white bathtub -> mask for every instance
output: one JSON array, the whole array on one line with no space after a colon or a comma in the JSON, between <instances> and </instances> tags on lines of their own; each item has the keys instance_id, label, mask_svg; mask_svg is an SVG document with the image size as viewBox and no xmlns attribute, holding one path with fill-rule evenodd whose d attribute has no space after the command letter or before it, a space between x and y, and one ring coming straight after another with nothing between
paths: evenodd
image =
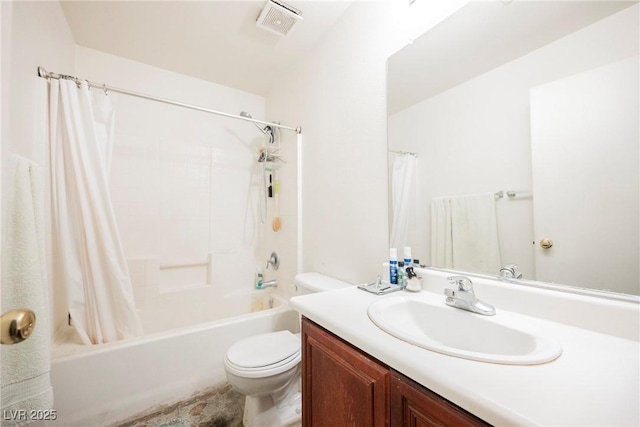
<instances>
[{"instance_id":1,"label":"white bathtub","mask_svg":"<svg viewBox=\"0 0 640 427\"><path fill-rule=\"evenodd\" d=\"M224 304L230 317L202 324L151 334L143 337L93 348L84 346L79 353L53 358L51 376L54 393L54 405L58 419L48 423L52 426L107 426L160 404L171 403L184 399L199 391L222 384L226 381L224 371L224 357L227 349L238 340L255 334L287 329L293 332L298 332L298 315L279 297L263 291L255 291L224 297ZM263 310L250 312L259 308Z\"/></svg>"}]
</instances>

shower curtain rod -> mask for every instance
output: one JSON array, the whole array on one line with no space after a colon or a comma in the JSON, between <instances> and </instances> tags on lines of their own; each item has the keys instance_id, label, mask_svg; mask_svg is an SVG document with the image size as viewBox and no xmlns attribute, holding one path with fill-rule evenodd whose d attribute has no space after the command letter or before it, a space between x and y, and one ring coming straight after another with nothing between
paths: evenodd
<instances>
[{"instance_id":1,"label":"shower curtain rod","mask_svg":"<svg viewBox=\"0 0 640 427\"><path fill-rule=\"evenodd\" d=\"M196 106L171 100L152 96L127 90L92 82L85 79L80 79L74 76L72 76L50 72L42 67L38 67L38 76L47 79L60 79L73 80L78 84L83 81L86 81L89 87L98 88L105 91L110 91L136 97L159 102L171 105L177 106L227 117L279 128L296 132L297 134L301 134L301 127L291 127L282 125L275 123L258 120L238 115L231 114Z\"/></svg>"}]
</instances>

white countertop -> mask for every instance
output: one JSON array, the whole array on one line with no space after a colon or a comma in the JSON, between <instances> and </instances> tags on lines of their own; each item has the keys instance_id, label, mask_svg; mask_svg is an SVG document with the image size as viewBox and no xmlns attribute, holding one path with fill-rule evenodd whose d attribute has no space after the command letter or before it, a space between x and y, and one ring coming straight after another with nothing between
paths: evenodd
<instances>
[{"instance_id":1,"label":"white countertop","mask_svg":"<svg viewBox=\"0 0 640 427\"><path fill-rule=\"evenodd\" d=\"M450 356L426 350L400 340L376 327L366 314L369 304L380 299L413 295L406 291L376 297L355 287L295 297L290 300L292 307L311 320L391 367L482 419L494 425L605 426L640 425L640 346L638 341L539 318L521 316L523 320L549 338L554 339L562 345L563 351L559 358L551 362L538 365L504 365L474 361ZM419 298L440 299L444 304L444 296L434 292L420 291ZM497 307L497 317L501 314L501 308ZM514 312L508 316L520 316Z\"/></svg>"}]
</instances>

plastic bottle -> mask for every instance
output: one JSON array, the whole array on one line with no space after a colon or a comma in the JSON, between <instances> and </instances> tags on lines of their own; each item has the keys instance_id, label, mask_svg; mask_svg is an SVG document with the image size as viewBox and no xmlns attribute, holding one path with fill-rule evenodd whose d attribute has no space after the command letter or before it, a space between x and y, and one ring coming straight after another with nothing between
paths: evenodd
<instances>
[{"instance_id":1,"label":"plastic bottle","mask_svg":"<svg viewBox=\"0 0 640 427\"><path fill-rule=\"evenodd\" d=\"M411 251L411 247L409 247L405 246L403 250L403 254L405 269L412 266L412 260Z\"/></svg>"},{"instance_id":2,"label":"plastic bottle","mask_svg":"<svg viewBox=\"0 0 640 427\"><path fill-rule=\"evenodd\" d=\"M389 268L390 282L393 286L398 284L398 271L397 252L397 248L390 248L390 255Z\"/></svg>"},{"instance_id":3,"label":"plastic bottle","mask_svg":"<svg viewBox=\"0 0 640 427\"><path fill-rule=\"evenodd\" d=\"M397 278L398 285L404 287L405 283L405 265L403 261L399 261L398 264L398 280Z\"/></svg>"}]
</instances>

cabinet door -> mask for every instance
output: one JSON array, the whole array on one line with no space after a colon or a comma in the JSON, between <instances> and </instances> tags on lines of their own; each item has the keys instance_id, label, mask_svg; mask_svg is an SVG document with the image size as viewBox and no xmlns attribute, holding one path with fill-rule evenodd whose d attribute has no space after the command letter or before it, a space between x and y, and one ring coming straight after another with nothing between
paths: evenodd
<instances>
[{"instance_id":1,"label":"cabinet door","mask_svg":"<svg viewBox=\"0 0 640 427\"><path fill-rule=\"evenodd\" d=\"M393 372L391 378L391 427L402 427L461 426L490 426L487 423L460 408L438 395L396 372Z\"/></svg>"},{"instance_id":2,"label":"cabinet door","mask_svg":"<svg viewBox=\"0 0 640 427\"><path fill-rule=\"evenodd\" d=\"M302 366L303 426L314 427L362 427L373 426L377 427L388 426L389 415L388 402L390 369L303 317L302 324Z\"/></svg>"}]
</instances>

